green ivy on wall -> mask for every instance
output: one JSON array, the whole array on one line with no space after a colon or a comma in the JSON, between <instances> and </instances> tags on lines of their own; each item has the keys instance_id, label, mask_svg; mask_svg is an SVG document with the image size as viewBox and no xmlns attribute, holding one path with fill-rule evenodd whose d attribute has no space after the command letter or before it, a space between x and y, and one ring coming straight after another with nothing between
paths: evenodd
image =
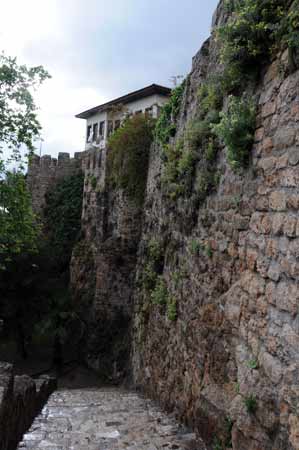
<instances>
[{"instance_id":1,"label":"green ivy on wall","mask_svg":"<svg viewBox=\"0 0 299 450\"><path fill-rule=\"evenodd\" d=\"M45 197L44 218L45 233L48 240L48 246L62 266L68 265L73 247L78 237L81 226L81 218L83 194L83 189L84 177L82 173L70 176L65 178L47 192Z\"/></svg>"},{"instance_id":2,"label":"green ivy on wall","mask_svg":"<svg viewBox=\"0 0 299 450\"><path fill-rule=\"evenodd\" d=\"M155 121L146 115L140 114L127 119L122 126L113 133L109 140L107 157L108 181L113 188L123 189L130 198L138 205L142 205L143 201L146 184L150 147L153 140L153 133Z\"/></svg>"}]
</instances>

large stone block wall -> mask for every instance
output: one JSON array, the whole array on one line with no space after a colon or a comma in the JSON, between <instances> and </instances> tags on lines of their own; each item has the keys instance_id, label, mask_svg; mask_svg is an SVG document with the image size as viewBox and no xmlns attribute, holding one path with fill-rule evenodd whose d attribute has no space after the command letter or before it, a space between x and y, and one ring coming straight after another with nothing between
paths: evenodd
<instances>
[{"instance_id":1,"label":"large stone block wall","mask_svg":"<svg viewBox=\"0 0 299 450\"><path fill-rule=\"evenodd\" d=\"M56 389L56 383L55 379L45 376L38 379L34 380L27 376L14 376L13 371L13 367L7 363L0 363L0 446L1 450L15 450L24 433L28 430L32 423L35 416L39 413L46 402L49 396Z\"/></svg>"},{"instance_id":2,"label":"large stone block wall","mask_svg":"<svg viewBox=\"0 0 299 450\"><path fill-rule=\"evenodd\" d=\"M150 304L136 285L132 362L134 381L149 395L160 401L163 406L194 427L209 445L230 443L235 450L299 450L299 326L299 274L298 270L299 212L299 71L287 74L287 51L262 72L261 82L254 92L258 99L257 125L250 167L240 175L234 174L226 162L225 150L219 155L218 168L222 174L217 192L213 194L197 209L188 199L173 203L163 195L160 188L161 150L154 148L149 172L148 187L136 280L141 280L146 260L146 246L150 239L158 240L164 253L164 274L170 294L177 300L177 321L168 320L165 307ZM196 93L201 80L216 70L214 55L215 43L210 39L193 61L193 69L187 84L181 114L179 135L196 108ZM192 242L198 242L205 251L192 252ZM248 404L254 400L254 411L249 411Z\"/></svg>"}]
</instances>

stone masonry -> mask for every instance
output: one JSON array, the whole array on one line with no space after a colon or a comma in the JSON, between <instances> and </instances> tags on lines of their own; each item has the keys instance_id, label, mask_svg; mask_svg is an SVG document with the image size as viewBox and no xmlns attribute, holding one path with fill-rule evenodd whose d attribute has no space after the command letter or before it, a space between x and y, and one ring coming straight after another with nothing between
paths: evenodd
<instances>
[{"instance_id":1,"label":"stone masonry","mask_svg":"<svg viewBox=\"0 0 299 450\"><path fill-rule=\"evenodd\" d=\"M0 363L0 446L1 450L15 450L16 447L24 432L26 432L31 425L34 418L40 411L46 402L49 396L56 387L56 383L55 379L45 376L41 377L35 381L28 376L13 376L13 367L7 363Z\"/></svg>"},{"instance_id":2,"label":"stone masonry","mask_svg":"<svg viewBox=\"0 0 299 450\"><path fill-rule=\"evenodd\" d=\"M112 189L106 179L106 155L94 149L84 157L85 182L81 240L74 250L71 267L72 291L87 327L82 356L90 365L114 380L130 375L135 383L149 396L159 400L162 406L194 429L211 448L232 448L236 450L299 450L299 180L299 70L289 71L287 52L283 52L266 67L262 67L259 84L248 93L257 100L258 110L255 140L249 167L240 174L233 173L227 162L225 147L220 151L216 162L220 180L217 190L199 204L189 198L169 199L160 187L163 162L162 150L157 144L152 147L148 172L146 197L143 207L137 207L119 190ZM213 33L193 59L192 70L187 80L174 144L181 135L198 107L198 88L209 76L219 70L218 46ZM152 304L141 289L142 276L147 260L146 247L152 238L158 242L162 255L160 270L171 296L175 300L177 320L169 320L165 305ZM227 12L221 0L213 19L214 27L227 21ZM198 253L192 252L192 242L199 242Z\"/></svg>"},{"instance_id":3,"label":"stone masonry","mask_svg":"<svg viewBox=\"0 0 299 450\"><path fill-rule=\"evenodd\" d=\"M32 202L35 213L41 213L44 202L46 192L60 180L66 177L74 174L81 170L82 162L84 158L84 152L80 153L76 153L73 159L68 153L59 153L58 159L52 157L47 155L40 157L37 155L33 155L30 160L28 167L27 184L32 197Z\"/></svg>"},{"instance_id":4,"label":"stone masonry","mask_svg":"<svg viewBox=\"0 0 299 450\"><path fill-rule=\"evenodd\" d=\"M178 319L174 322L167 319L164 307L148 304L140 289L136 288L132 367L135 381L151 396L159 399L168 410L174 410L185 421L194 427L207 443L216 446L215 442L230 445L236 450L299 450L299 284L299 71L288 73L287 68L287 51L263 71L261 81L254 94L258 99L258 114L255 140L250 167L240 175L233 173L227 164L223 153L219 156L218 167L221 177L217 192L209 196L198 209L188 199L172 204L160 190L161 152L156 148L150 165L145 213L137 270L137 280L141 278L146 259L146 243L151 239L158 239L164 252L163 274L170 292L176 300ZM214 42L212 38L194 59L182 106L179 135L197 106L196 93L202 80L217 69ZM201 250L195 255L191 250L193 241L200 243ZM224 20L220 7L214 20ZM254 412L249 409L252 402L254 406Z\"/></svg>"},{"instance_id":5,"label":"stone masonry","mask_svg":"<svg viewBox=\"0 0 299 450\"><path fill-rule=\"evenodd\" d=\"M203 443L193 434L177 423L174 419L163 414L159 408L151 402L134 393L127 392L119 389L89 389L79 390L64 390L58 391L51 396L48 403L23 439L18 448L20 450L37 450L41 449L62 450L157 450L163 449L192 450L205 450Z\"/></svg>"}]
</instances>

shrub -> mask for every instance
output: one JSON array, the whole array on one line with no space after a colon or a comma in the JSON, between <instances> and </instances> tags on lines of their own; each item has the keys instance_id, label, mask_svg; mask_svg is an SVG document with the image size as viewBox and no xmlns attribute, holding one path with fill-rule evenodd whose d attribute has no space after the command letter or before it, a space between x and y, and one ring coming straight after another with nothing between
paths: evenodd
<instances>
[{"instance_id":1,"label":"shrub","mask_svg":"<svg viewBox=\"0 0 299 450\"><path fill-rule=\"evenodd\" d=\"M244 400L244 404L248 413L253 414L254 414L257 408L257 401L256 397L252 394L249 394L251 395L245 397Z\"/></svg>"},{"instance_id":2,"label":"shrub","mask_svg":"<svg viewBox=\"0 0 299 450\"><path fill-rule=\"evenodd\" d=\"M164 172L162 178L162 183L169 197L176 199L179 195L183 195L191 189L193 170L194 172L195 152L191 149L186 147L183 140L178 140L175 145L169 144L164 147L163 155L165 160Z\"/></svg>"},{"instance_id":3,"label":"shrub","mask_svg":"<svg viewBox=\"0 0 299 450\"><path fill-rule=\"evenodd\" d=\"M258 361L254 359L252 360L247 361L247 367L251 369L258 369Z\"/></svg>"},{"instance_id":4,"label":"shrub","mask_svg":"<svg viewBox=\"0 0 299 450\"><path fill-rule=\"evenodd\" d=\"M182 84L174 89L168 102L162 107L159 118L156 124L155 133L158 142L163 145L168 144L170 138L174 136L176 132L176 126L175 122L179 112L182 98L185 87L185 80Z\"/></svg>"},{"instance_id":5,"label":"shrub","mask_svg":"<svg viewBox=\"0 0 299 450\"><path fill-rule=\"evenodd\" d=\"M93 189L95 190L97 186L97 180L96 176L91 176L90 181L92 188Z\"/></svg>"},{"instance_id":6,"label":"shrub","mask_svg":"<svg viewBox=\"0 0 299 450\"><path fill-rule=\"evenodd\" d=\"M151 299L153 304L158 305L162 305L167 304L168 296L168 291L166 283L162 276L159 276L156 283L155 287L153 290L151 294Z\"/></svg>"},{"instance_id":7,"label":"shrub","mask_svg":"<svg viewBox=\"0 0 299 450\"><path fill-rule=\"evenodd\" d=\"M153 140L154 120L145 115L141 114L127 119L121 127L113 133L108 142L107 164L108 172L108 180L112 187L124 190L128 196L132 199L140 206L143 202L146 184L150 146Z\"/></svg>"},{"instance_id":8,"label":"shrub","mask_svg":"<svg viewBox=\"0 0 299 450\"><path fill-rule=\"evenodd\" d=\"M227 158L229 163L233 170L238 170L248 164L250 151L253 144L256 120L256 108L253 101L233 96L230 96L228 106L227 112L221 113L221 122L213 127L214 131L227 147Z\"/></svg>"},{"instance_id":9,"label":"shrub","mask_svg":"<svg viewBox=\"0 0 299 450\"><path fill-rule=\"evenodd\" d=\"M155 239L151 239L147 245L147 258L143 272L142 277L142 281L143 287L147 292L151 292L155 287L159 273L161 273L163 269L163 258L164 260L162 243Z\"/></svg>"},{"instance_id":10,"label":"shrub","mask_svg":"<svg viewBox=\"0 0 299 450\"><path fill-rule=\"evenodd\" d=\"M282 45L286 45L292 50L299 47L298 32L299 34L299 2L290 0L242 0L242 1L230 1L230 20L223 26L218 28L218 36L223 44L221 53L222 61L225 66L225 82L227 91L243 84L253 75L256 75L261 63L269 61L272 54L276 52Z\"/></svg>"},{"instance_id":11,"label":"shrub","mask_svg":"<svg viewBox=\"0 0 299 450\"><path fill-rule=\"evenodd\" d=\"M223 102L223 94L224 94L221 83L219 81L219 76L215 76L209 78L206 82L201 85L198 91L198 97L200 105L200 112L202 117L206 116L206 115L212 111L217 111L221 110Z\"/></svg>"},{"instance_id":12,"label":"shrub","mask_svg":"<svg viewBox=\"0 0 299 450\"><path fill-rule=\"evenodd\" d=\"M168 296L167 301L167 316L168 320L172 321L176 321L177 317L177 302L175 297Z\"/></svg>"},{"instance_id":13,"label":"shrub","mask_svg":"<svg viewBox=\"0 0 299 450\"><path fill-rule=\"evenodd\" d=\"M200 252L202 250L202 246L197 240L193 239L190 244L190 247L189 247L192 254L197 256Z\"/></svg>"},{"instance_id":14,"label":"shrub","mask_svg":"<svg viewBox=\"0 0 299 450\"><path fill-rule=\"evenodd\" d=\"M206 255L210 258L212 258L213 254L213 250L211 246L209 244L205 246L205 251Z\"/></svg>"}]
</instances>

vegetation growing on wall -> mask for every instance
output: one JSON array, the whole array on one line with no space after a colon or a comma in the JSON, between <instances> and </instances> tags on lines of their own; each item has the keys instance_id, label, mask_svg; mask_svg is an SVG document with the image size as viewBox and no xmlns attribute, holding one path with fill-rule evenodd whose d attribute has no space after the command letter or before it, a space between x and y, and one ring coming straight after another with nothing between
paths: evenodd
<instances>
[{"instance_id":1,"label":"vegetation growing on wall","mask_svg":"<svg viewBox=\"0 0 299 450\"><path fill-rule=\"evenodd\" d=\"M108 180L113 188L123 189L129 197L139 205L143 203L144 194L146 183L150 147L153 139L154 120L146 115L140 114L127 119L124 123L110 138L108 144L108 154L107 158L108 176Z\"/></svg>"},{"instance_id":2,"label":"vegetation growing on wall","mask_svg":"<svg viewBox=\"0 0 299 450\"><path fill-rule=\"evenodd\" d=\"M173 90L171 96L169 100L161 109L158 121L157 120L155 131L156 137L160 144L165 145L169 143L170 138L174 136L176 132L176 121L180 108L183 94L185 87L186 82L184 82Z\"/></svg>"},{"instance_id":3,"label":"vegetation growing on wall","mask_svg":"<svg viewBox=\"0 0 299 450\"><path fill-rule=\"evenodd\" d=\"M170 198L174 199L191 193L194 181L195 168L198 161L201 169L197 175L196 192L198 199L202 200L206 195L217 183L217 178L215 168L215 163L219 145L212 126L220 121L219 111L221 110L223 98L222 94L214 80L211 79L201 86L198 94L200 107L194 119L187 124L185 131L181 137L174 142L169 142L163 145L164 170L162 178L162 183L165 191Z\"/></svg>"},{"instance_id":4,"label":"vegetation growing on wall","mask_svg":"<svg viewBox=\"0 0 299 450\"><path fill-rule=\"evenodd\" d=\"M73 248L79 233L81 225L81 219L83 192L84 175L82 173L65 178L47 192L45 200L44 216L45 230L49 245L49 249L53 254L63 270L68 266Z\"/></svg>"},{"instance_id":5,"label":"vegetation growing on wall","mask_svg":"<svg viewBox=\"0 0 299 450\"><path fill-rule=\"evenodd\" d=\"M225 67L224 75L228 81L227 85L227 89L233 89L244 84L257 75L261 64L269 61L272 56L285 46L289 48L290 56L293 60L293 54L299 47L299 2L290 0L285 1L281 0L243 0L241 1L228 1L228 7L231 13L230 20L223 26L218 28L218 36L222 43L221 57Z\"/></svg>"},{"instance_id":6,"label":"vegetation growing on wall","mask_svg":"<svg viewBox=\"0 0 299 450\"><path fill-rule=\"evenodd\" d=\"M299 63L299 0L292 1L272 0L247 0L235 1L227 1L227 6L231 14L228 22L217 30L218 39L221 44L221 59L224 68L222 72L211 77L201 85L198 94L198 110L194 118L187 124L184 134L174 141L176 130L176 121L185 85L175 89L169 101L164 107L156 129L157 140L162 144L164 165L162 184L167 195L172 199L188 195L195 191L198 199L203 200L218 184L220 175L216 169L217 152L222 143L226 145L228 163L236 172L248 165L255 125L255 108L253 102L237 96L250 80L255 82L262 64L269 62L271 57L280 49L289 48L291 66ZM236 94L230 98L227 109L221 113L224 97L232 92Z\"/></svg>"},{"instance_id":7,"label":"vegetation growing on wall","mask_svg":"<svg viewBox=\"0 0 299 450\"><path fill-rule=\"evenodd\" d=\"M233 170L238 170L248 164L251 149L253 144L256 120L256 107L253 101L245 98L230 96L228 103L227 111L220 114L221 119L220 123L214 126L213 130L218 137L224 142L227 148L227 158L229 163Z\"/></svg>"},{"instance_id":8,"label":"vegetation growing on wall","mask_svg":"<svg viewBox=\"0 0 299 450\"><path fill-rule=\"evenodd\" d=\"M166 281L163 275L164 257L163 247L159 241L155 239L151 239L147 244L146 257L146 261L142 275L142 284L143 290L149 302L144 305L148 307L150 304L158 306L163 306L166 312L166 317L171 321L175 321L177 317L177 299L171 294ZM148 308L145 308L145 312Z\"/></svg>"},{"instance_id":9,"label":"vegetation growing on wall","mask_svg":"<svg viewBox=\"0 0 299 450\"><path fill-rule=\"evenodd\" d=\"M146 258L146 262L143 273L142 282L144 290L150 293L154 290L157 282L158 276L163 272L164 258L162 243L155 239L151 239L147 245Z\"/></svg>"}]
</instances>

